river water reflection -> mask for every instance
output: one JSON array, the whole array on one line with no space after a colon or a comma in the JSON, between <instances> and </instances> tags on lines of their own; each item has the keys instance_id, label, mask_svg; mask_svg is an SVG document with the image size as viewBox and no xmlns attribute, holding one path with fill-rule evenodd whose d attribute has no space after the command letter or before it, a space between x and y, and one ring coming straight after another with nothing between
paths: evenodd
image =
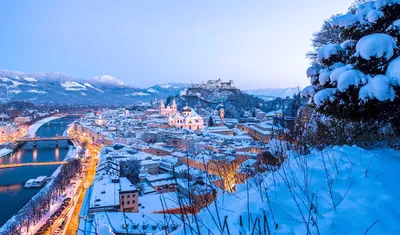
<instances>
[{"instance_id":1,"label":"river water reflection","mask_svg":"<svg viewBox=\"0 0 400 235\"><path fill-rule=\"evenodd\" d=\"M55 171L58 166L54 165L49 165L47 166L37 166L16 168L4 169L0 169L0 206L1 210L0 217L0 225L2 225L16 213L27 202L41 189L31 189L24 188L24 184L29 179L44 175L49 176ZM67 141L60 141L57 148L55 141L51 141L47 142L38 142L35 148L32 143L27 143L18 148L11 156L0 158L0 164L33 162L62 161L66 155L69 149L69 145ZM37 136L44 137L50 137L58 135L62 135L70 123L71 123L77 118L69 116L68 117L64 117L49 122L40 127L36 133Z\"/></svg>"}]
</instances>

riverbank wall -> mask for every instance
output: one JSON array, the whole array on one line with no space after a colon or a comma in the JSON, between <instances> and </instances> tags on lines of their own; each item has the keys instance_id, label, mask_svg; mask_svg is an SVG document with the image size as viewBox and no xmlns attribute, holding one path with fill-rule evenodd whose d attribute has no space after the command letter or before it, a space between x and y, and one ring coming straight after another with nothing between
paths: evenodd
<instances>
[{"instance_id":1,"label":"riverbank wall","mask_svg":"<svg viewBox=\"0 0 400 235\"><path fill-rule=\"evenodd\" d=\"M51 176L51 180L36 194L17 212L1 227L0 228L0 234L3 234L7 227L11 226L13 223L17 223L20 221L16 221L17 217L17 215L24 213L29 205L29 201L41 199L39 197L45 194L50 190L54 183L61 170L62 165L55 170ZM34 137L34 136L36 132L40 127L46 123L59 118L61 117L56 117L52 116L54 117L49 117L41 120L36 123L32 124L30 127L31 129L29 133L33 133L33 136L29 135L29 137ZM66 156L65 155L64 161L67 161L78 156L79 150L80 148L78 144L78 147L74 141L73 140L74 146L74 147L69 149ZM71 129L71 126L67 127Z\"/></svg>"}]
</instances>

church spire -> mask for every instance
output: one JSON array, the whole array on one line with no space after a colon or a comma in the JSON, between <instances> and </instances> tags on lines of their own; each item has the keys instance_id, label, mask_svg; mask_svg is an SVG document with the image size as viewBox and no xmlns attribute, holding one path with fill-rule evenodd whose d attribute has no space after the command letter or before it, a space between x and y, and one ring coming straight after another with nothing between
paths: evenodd
<instances>
[{"instance_id":1,"label":"church spire","mask_svg":"<svg viewBox=\"0 0 400 235\"><path fill-rule=\"evenodd\" d=\"M160 109L165 109L165 106L164 101L162 98L160 101Z\"/></svg>"},{"instance_id":2,"label":"church spire","mask_svg":"<svg viewBox=\"0 0 400 235\"><path fill-rule=\"evenodd\" d=\"M172 102L171 108L173 109L177 109L177 107L175 99L173 99Z\"/></svg>"}]
</instances>

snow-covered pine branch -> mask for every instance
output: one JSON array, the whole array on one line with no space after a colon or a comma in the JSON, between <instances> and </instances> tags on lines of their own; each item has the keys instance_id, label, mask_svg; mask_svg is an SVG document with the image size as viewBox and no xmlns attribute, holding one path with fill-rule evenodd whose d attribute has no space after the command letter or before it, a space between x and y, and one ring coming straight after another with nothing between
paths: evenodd
<instances>
[{"instance_id":1,"label":"snow-covered pine branch","mask_svg":"<svg viewBox=\"0 0 400 235\"><path fill-rule=\"evenodd\" d=\"M347 14L337 16L330 19L329 24L340 33L332 34L332 41L324 40L326 45L319 45L315 53L316 58L312 65L306 72L311 84L302 91L302 95L310 98L310 104L316 106L319 111L339 117L348 117L362 119L367 119L378 117L383 111L392 110L395 114L400 108L400 49L399 45L400 35L400 0L378 0L355 4ZM322 31L326 31L327 27L323 27Z\"/></svg>"}]
</instances>

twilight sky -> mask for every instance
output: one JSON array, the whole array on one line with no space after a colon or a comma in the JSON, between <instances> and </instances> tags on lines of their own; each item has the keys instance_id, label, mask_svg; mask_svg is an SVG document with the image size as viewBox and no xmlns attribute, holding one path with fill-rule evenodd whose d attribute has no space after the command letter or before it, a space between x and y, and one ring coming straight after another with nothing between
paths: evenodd
<instances>
[{"instance_id":1,"label":"twilight sky","mask_svg":"<svg viewBox=\"0 0 400 235\"><path fill-rule=\"evenodd\" d=\"M235 81L237 87L245 89L273 87L272 88L303 86L307 83L305 72L309 64L304 55L310 48L310 38L313 32L317 31L325 19L336 13L345 12L352 1L348 0L240 0L164 1L131 1L70 0L66 1L41 0L37 1L0 1L0 69L16 70L23 72L65 72L81 78L89 78L99 75L111 75L135 86L144 87L166 82L197 82L220 78Z\"/></svg>"}]
</instances>

